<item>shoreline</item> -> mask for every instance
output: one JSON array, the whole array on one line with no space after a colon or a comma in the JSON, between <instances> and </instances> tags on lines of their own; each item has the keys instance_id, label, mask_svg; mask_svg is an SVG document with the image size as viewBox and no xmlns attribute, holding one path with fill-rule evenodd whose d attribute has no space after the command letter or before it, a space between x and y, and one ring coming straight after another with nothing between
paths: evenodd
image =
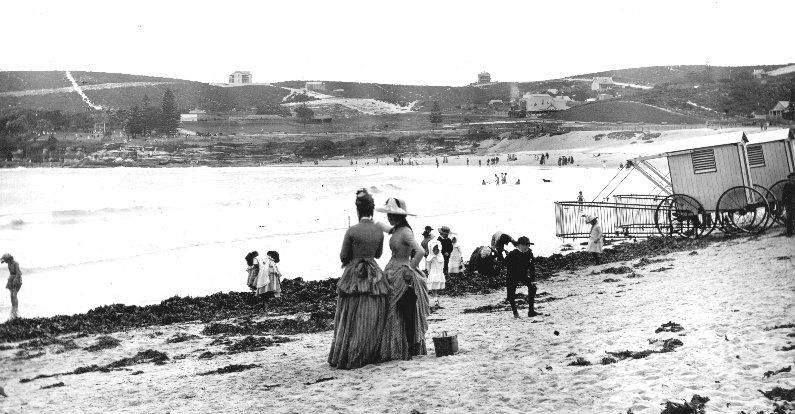
<instances>
[{"instance_id":1,"label":"shoreline","mask_svg":"<svg viewBox=\"0 0 795 414\"><path fill-rule=\"evenodd\" d=\"M1 401L9 411L62 412L152 411L195 412L199 411L242 412L261 410L283 413L316 410L324 412L480 412L484 410L550 412L614 412L659 413L664 406L696 400L709 412L792 411L792 402L774 401L795 387L795 375L786 369L793 357L795 282L783 274L795 260L795 249L777 234L781 228L761 236L714 237L707 240L657 240L633 243L610 254L603 264L582 266L565 256L546 258L544 271L556 270L540 281L536 304L543 317L514 319L506 309L504 286L476 294L442 297L442 307L432 310L427 338L430 354L407 361L390 361L349 371L330 368L326 362L331 330L277 334L275 328L287 329L313 320L304 313L296 316L228 315L226 319L143 326L109 334L75 335L38 339L0 348L0 360L15 367L0 374L0 381L9 397ZM460 351L452 356L436 358L432 349L432 337L444 331L458 334ZM251 397L267 393L267 401Z\"/></svg>"}]
</instances>

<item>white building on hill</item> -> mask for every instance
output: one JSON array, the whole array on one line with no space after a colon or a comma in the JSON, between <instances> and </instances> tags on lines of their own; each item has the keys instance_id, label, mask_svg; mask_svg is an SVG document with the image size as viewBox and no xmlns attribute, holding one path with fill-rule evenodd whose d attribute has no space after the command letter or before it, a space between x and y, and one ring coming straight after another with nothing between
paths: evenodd
<instances>
[{"instance_id":1,"label":"white building on hill","mask_svg":"<svg viewBox=\"0 0 795 414\"><path fill-rule=\"evenodd\" d=\"M591 87L592 91L604 91L614 86L614 83L612 77L594 77L592 81Z\"/></svg>"},{"instance_id":2,"label":"white building on hill","mask_svg":"<svg viewBox=\"0 0 795 414\"><path fill-rule=\"evenodd\" d=\"M551 97L550 95L542 93L526 93L521 99L525 104L526 112L544 112L565 110L569 108L569 102L573 102L570 97L566 96Z\"/></svg>"},{"instance_id":3,"label":"white building on hill","mask_svg":"<svg viewBox=\"0 0 795 414\"><path fill-rule=\"evenodd\" d=\"M768 112L769 117L772 118L781 118L783 114L783 111L786 110L789 105L789 101L778 101L774 107Z\"/></svg>"},{"instance_id":4,"label":"white building on hill","mask_svg":"<svg viewBox=\"0 0 795 414\"><path fill-rule=\"evenodd\" d=\"M325 92L326 90L326 86L324 82L316 81L310 81L305 83L305 89L308 91L312 91Z\"/></svg>"},{"instance_id":5,"label":"white building on hill","mask_svg":"<svg viewBox=\"0 0 795 414\"><path fill-rule=\"evenodd\" d=\"M248 84L252 83L252 74L248 71L236 71L229 75L229 84Z\"/></svg>"}]
</instances>

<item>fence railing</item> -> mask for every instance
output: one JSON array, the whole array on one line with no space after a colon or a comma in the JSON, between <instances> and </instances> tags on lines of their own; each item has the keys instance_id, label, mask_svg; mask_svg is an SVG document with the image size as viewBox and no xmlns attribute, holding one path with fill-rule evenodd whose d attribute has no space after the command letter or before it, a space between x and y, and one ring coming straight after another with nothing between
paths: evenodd
<instances>
[{"instance_id":1,"label":"fence railing","mask_svg":"<svg viewBox=\"0 0 795 414\"><path fill-rule=\"evenodd\" d=\"M658 235L655 219L656 204L650 204L591 202L566 201L568 202L555 202L556 236L563 238L589 238L591 227L583 218L584 215L590 215L598 218L604 235L608 237L628 238L643 237Z\"/></svg>"},{"instance_id":2,"label":"fence railing","mask_svg":"<svg viewBox=\"0 0 795 414\"><path fill-rule=\"evenodd\" d=\"M652 195L630 194L626 194L624 195L615 195L613 196L616 203L637 204L648 205L652 205L656 207L667 195Z\"/></svg>"}]
</instances>

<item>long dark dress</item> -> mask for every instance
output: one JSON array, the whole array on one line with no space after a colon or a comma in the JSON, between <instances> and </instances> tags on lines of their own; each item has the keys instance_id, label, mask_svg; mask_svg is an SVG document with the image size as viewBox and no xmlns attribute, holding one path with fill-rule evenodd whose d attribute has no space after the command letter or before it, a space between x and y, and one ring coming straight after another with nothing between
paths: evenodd
<instances>
[{"instance_id":1,"label":"long dark dress","mask_svg":"<svg viewBox=\"0 0 795 414\"><path fill-rule=\"evenodd\" d=\"M334 323L334 336L328 359L329 366L347 369L357 368L380 360L380 348L389 300L390 285L375 259L382 255L384 234L370 219L364 218L357 224L348 229L345 235L340 256L345 267L337 286L338 297Z\"/></svg>"},{"instance_id":2,"label":"long dark dress","mask_svg":"<svg viewBox=\"0 0 795 414\"><path fill-rule=\"evenodd\" d=\"M410 256L412 248L410 244L413 240L413 234L410 228L404 227L395 231L390 239L389 244L392 254L392 258L385 268L385 274L392 290L389 299L386 323L383 339L381 345L381 357L382 361L393 360L409 360L416 355L426 355L425 333L428 329L427 317L430 312L426 279L423 273L416 269L412 269L410 265ZM414 254L423 254L419 251Z\"/></svg>"}]
</instances>

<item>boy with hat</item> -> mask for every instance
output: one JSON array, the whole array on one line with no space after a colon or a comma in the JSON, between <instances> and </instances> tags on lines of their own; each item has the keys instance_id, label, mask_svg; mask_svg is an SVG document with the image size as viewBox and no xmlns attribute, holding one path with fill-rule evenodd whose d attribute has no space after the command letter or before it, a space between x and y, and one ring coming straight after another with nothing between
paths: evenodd
<instances>
[{"instance_id":1,"label":"boy with hat","mask_svg":"<svg viewBox=\"0 0 795 414\"><path fill-rule=\"evenodd\" d=\"M515 318L519 318L515 298L516 289L520 283L527 286L528 290L527 298L528 308L528 317L533 317L539 315L534 308L534 300L537 289L535 283L536 279L533 253L529 246L532 244L527 237L523 236L517 240L517 248L509 252L504 261L506 267L507 297Z\"/></svg>"},{"instance_id":2,"label":"boy with hat","mask_svg":"<svg viewBox=\"0 0 795 414\"><path fill-rule=\"evenodd\" d=\"M449 236L452 232L448 226L443 226L438 229L440 235L437 239L441 245L441 252L444 259L444 263L443 272L445 276L448 276L448 268L449 264L450 256L453 250L453 243Z\"/></svg>"}]
</instances>

